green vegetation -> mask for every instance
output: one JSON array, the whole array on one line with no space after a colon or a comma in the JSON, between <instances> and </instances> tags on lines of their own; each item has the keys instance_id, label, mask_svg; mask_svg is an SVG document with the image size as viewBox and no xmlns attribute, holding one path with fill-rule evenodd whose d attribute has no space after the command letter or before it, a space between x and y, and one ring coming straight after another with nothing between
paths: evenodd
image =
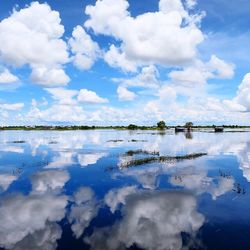
<instances>
[{"instance_id":1,"label":"green vegetation","mask_svg":"<svg viewBox=\"0 0 250 250\"><path fill-rule=\"evenodd\" d=\"M185 125L185 126L190 132L191 128L192 130L193 124L192 122L187 122Z\"/></svg>"},{"instance_id":2,"label":"green vegetation","mask_svg":"<svg viewBox=\"0 0 250 250\"><path fill-rule=\"evenodd\" d=\"M117 139L118 140L109 140L106 142L123 142L125 140L121 140Z\"/></svg>"},{"instance_id":3,"label":"green vegetation","mask_svg":"<svg viewBox=\"0 0 250 250\"><path fill-rule=\"evenodd\" d=\"M7 143L21 144L25 143L25 141L21 140L19 141L11 141Z\"/></svg>"},{"instance_id":4,"label":"green vegetation","mask_svg":"<svg viewBox=\"0 0 250 250\"><path fill-rule=\"evenodd\" d=\"M127 162L120 166L122 168L127 168L129 167L143 165L155 162L162 162L173 163L185 160L190 160L194 159L207 155L207 153L194 153L196 154L191 154L180 156L165 156L151 157L139 159L134 159L128 162Z\"/></svg>"},{"instance_id":5,"label":"green vegetation","mask_svg":"<svg viewBox=\"0 0 250 250\"><path fill-rule=\"evenodd\" d=\"M163 121L159 121L157 124L157 128L161 130L165 129L167 127L165 122Z\"/></svg>"},{"instance_id":6,"label":"green vegetation","mask_svg":"<svg viewBox=\"0 0 250 250\"><path fill-rule=\"evenodd\" d=\"M76 130L91 130L106 129L127 130L161 130L162 126L140 126L133 124L128 125L130 126L86 126L82 125L76 126L77 125L67 126L41 126L43 125L35 126L4 126L0 127L0 130L55 130L59 131ZM229 129L239 129L250 128L250 126L229 125L222 125L221 127ZM214 129L215 125L205 125L201 126L192 126L193 131L194 130L203 129ZM169 127L164 127L170 129L175 127L177 126L167 126ZM158 124L160 123L159 121Z\"/></svg>"},{"instance_id":7,"label":"green vegetation","mask_svg":"<svg viewBox=\"0 0 250 250\"><path fill-rule=\"evenodd\" d=\"M125 153L125 155L130 156L137 155L137 154L152 155L158 155L159 157L159 152L155 151L149 151L140 149L138 150L130 150Z\"/></svg>"}]
</instances>

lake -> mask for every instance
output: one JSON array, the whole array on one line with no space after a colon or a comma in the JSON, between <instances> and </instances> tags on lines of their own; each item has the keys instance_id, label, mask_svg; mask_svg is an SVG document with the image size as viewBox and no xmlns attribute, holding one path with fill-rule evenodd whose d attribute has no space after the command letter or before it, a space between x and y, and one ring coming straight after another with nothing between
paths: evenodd
<instances>
[{"instance_id":1,"label":"lake","mask_svg":"<svg viewBox=\"0 0 250 250\"><path fill-rule=\"evenodd\" d=\"M233 130L222 133L214 133L208 130L199 132L175 134L173 130L166 130L165 134L158 131L91 130L87 131L0 131L0 248L5 249L42 249L46 250L59 249L148 249L152 250L175 249L250 249L250 132ZM179 159L174 157L200 153L207 154L187 159ZM171 160L161 161L159 156L169 156ZM144 164L142 159L154 159ZM141 159L140 164L132 165Z\"/></svg>"}]
</instances>

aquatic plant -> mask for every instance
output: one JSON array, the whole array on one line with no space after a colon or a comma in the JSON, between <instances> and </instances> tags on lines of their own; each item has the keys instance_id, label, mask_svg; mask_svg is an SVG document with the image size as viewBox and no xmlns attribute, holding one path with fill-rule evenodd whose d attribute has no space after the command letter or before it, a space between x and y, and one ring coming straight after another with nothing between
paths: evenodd
<instances>
[{"instance_id":1,"label":"aquatic plant","mask_svg":"<svg viewBox=\"0 0 250 250\"><path fill-rule=\"evenodd\" d=\"M11 141L7 143L9 143L22 144L26 142L23 140L17 140L15 141Z\"/></svg>"},{"instance_id":2,"label":"aquatic plant","mask_svg":"<svg viewBox=\"0 0 250 250\"><path fill-rule=\"evenodd\" d=\"M185 160L190 160L194 159L207 155L207 153L193 153L195 154L191 154L179 156L165 156L151 157L139 159L134 159L125 163L119 166L122 168L127 168L132 166L136 166L148 164L155 162L164 162L173 163Z\"/></svg>"},{"instance_id":3,"label":"aquatic plant","mask_svg":"<svg viewBox=\"0 0 250 250\"><path fill-rule=\"evenodd\" d=\"M240 183L236 183L234 189L231 190L235 192L238 194L245 194L246 192L245 188L241 186L241 184Z\"/></svg>"},{"instance_id":4,"label":"aquatic plant","mask_svg":"<svg viewBox=\"0 0 250 250\"><path fill-rule=\"evenodd\" d=\"M118 140L109 140L106 142L123 142L123 140L122 140L116 139Z\"/></svg>"},{"instance_id":5,"label":"aquatic plant","mask_svg":"<svg viewBox=\"0 0 250 250\"><path fill-rule=\"evenodd\" d=\"M130 150L125 153L125 155L132 156L138 154L153 155L158 155L159 157L159 152L155 151L150 151L139 149L137 150Z\"/></svg>"},{"instance_id":6,"label":"aquatic plant","mask_svg":"<svg viewBox=\"0 0 250 250\"><path fill-rule=\"evenodd\" d=\"M147 140L141 140L133 139L129 141L127 142L147 142Z\"/></svg>"}]
</instances>

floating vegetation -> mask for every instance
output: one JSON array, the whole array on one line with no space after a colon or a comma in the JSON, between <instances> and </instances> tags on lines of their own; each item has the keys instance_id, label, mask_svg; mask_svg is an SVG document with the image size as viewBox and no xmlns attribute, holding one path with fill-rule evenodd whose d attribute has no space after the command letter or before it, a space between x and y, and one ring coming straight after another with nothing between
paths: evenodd
<instances>
[{"instance_id":1,"label":"floating vegetation","mask_svg":"<svg viewBox=\"0 0 250 250\"><path fill-rule=\"evenodd\" d=\"M151 157L140 159L134 159L125 163L120 165L121 168L127 168L132 166L136 166L148 164L155 162L162 162L173 163L185 160L190 160L194 159L207 155L207 153L194 153L196 154L191 154L180 156L167 156Z\"/></svg>"},{"instance_id":2,"label":"floating vegetation","mask_svg":"<svg viewBox=\"0 0 250 250\"><path fill-rule=\"evenodd\" d=\"M159 152L155 151L149 151L140 149L138 150L130 150L125 153L125 155L130 156L132 156L138 154L152 155L156 155L159 156Z\"/></svg>"},{"instance_id":3,"label":"floating vegetation","mask_svg":"<svg viewBox=\"0 0 250 250\"><path fill-rule=\"evenodd\" d=\"M180 182L179 183L183 182L182 176L178 175L174 175L175 182L176 181Z\"/></svg>"},{"instance_id":4,"label":"floating vegetation","mask_svg":"<svg viewBox=\"0 0 250 250\"><path fill-rule=\"evenodd\" d=\"M231 177L232 177L230 173L222 172L224 171L219 170L219 172L220 176L227 179L231 179Z\"/></svg>"},{"instance_id":5,"label":"floating vegetation","mask_svg":"<svg viewBox=\"0 0 250 250\"><path fill-rule=\"evenodd\" d=\"M147 140L139 140L133 139L129 141L127 142L147 142Z\"/></svg>"},{"instance_id":6,"label":"floating vegetation","mask_svg":"<svg viewBox=\"0 0 250 250\"><path fill-rule=\"evenodd\" d=\"M56 141L50 141L49 144L58 144L58 142Z\"/></svg>"},{"instance_id":7,"label":"floating vegetation","mask_svg":"<svg viewBox=\"0 0 250 250\"><path fill-rule=\"evenodd\" d=\"M245 194L246 192L245 188L240 185L240 183L237 183L233 186L235 187L231 190L237 193L238 194Z\"/></svg>"},{"instance_id":8,"label":"floating vegetation","mask_svg":"<svg viewBox=\"0 0 250 250\"><path fill-rule=\"evenodd\" d=\"M109 140L106 142L123 142L125 140Z\"/></svg>"},{"instance_id":9,"label":"floating vegetation","mask_svg":"<svg viewBox=\"0 0 250 250\"><path fill-rule=\"evenodd\" d=\"M12 173L15 177L16 176L22 175L21 174L23 170L23 168L19 167L17 169L16 167L13 171L12 169Z\"/></svg>"},{"instance_id":10,"label":"floating vegetation","mask_svg":"<svg viewBox=\"0 0 250 250\"><path fill-rule=\"evenodd\" d=\"M15 141L11 141L7 143L10 143L20 144L27 143L23 140L17 140Z\"/></svg>"}]
</instances>

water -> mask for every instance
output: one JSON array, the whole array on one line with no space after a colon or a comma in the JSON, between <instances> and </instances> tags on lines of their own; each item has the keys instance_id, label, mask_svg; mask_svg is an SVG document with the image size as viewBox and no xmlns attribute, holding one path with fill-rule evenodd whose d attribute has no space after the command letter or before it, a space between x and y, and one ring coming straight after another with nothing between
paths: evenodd
<instances>
[{"instance_id":1,"label":"water","mask_svg":"<svg viewBox=\"0 0 250 250\"><path fill-rule=\"evenodd\" d=\"M4 249L47 249L157 249L250 249L250 132L228 132L224 133L196 132L189 134L180 133L176 134L170 130L163 134L156 131L127 131L96 130L92 131L0 131L0 246ZM131 156L124 154L129 150L140 150L158 152L162 155L174 156L195 153L207 153L207 155L196 159L174 162L154 163L128 168L121 167L133 158L152 157L142 154Z\"/></svg>"}]
</instances>

